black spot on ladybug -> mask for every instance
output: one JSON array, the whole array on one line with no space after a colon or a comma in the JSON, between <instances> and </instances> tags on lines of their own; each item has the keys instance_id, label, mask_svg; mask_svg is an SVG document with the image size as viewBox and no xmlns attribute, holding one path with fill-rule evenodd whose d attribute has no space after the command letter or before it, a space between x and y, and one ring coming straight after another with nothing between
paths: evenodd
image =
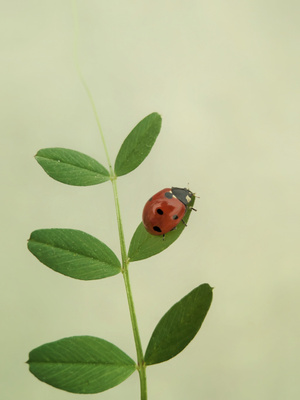
<instances>
[{"instance_id":1,"label":"black spot on ladybug","mask_svg":"<svg viewBox=\"0 0 300 400\"><path fill-rule=\"evenodd\" d=\"M166 193L164 194L166 198L170 199L171 197L172 199L173 195L169 190L168 192L164 192Z\"/></svg>"},{"instance_id":2,"label":"black spot on ladybug","mask_svg":"<svg viewBox=\"0 0 300 400\"><path fill-rule=\"evenodd\" d=\"M178 219L178 215L173 215L172 218L173 220L177 220Z\"/></svg>"},{"instance_id":3,"label":"black spot on ladybug","mask_svg":"<svg viewBox=\"0 0 300 400\"><path fill-rule=\"evenodd\" d=\"M154 225L153 230L157 232L161 232L161 229L157 226L155 226Z\"/></svg>"},{"instance_id":4,"label":"black spot on ladybug","mask_svg":"<svg viewBox=\"0 0 300 400\"><path fill-rule=\"evenodd\" d=\"M159 208L155 211L160 215L163 215L163 210Z\"/></svg>"}]
</instances>

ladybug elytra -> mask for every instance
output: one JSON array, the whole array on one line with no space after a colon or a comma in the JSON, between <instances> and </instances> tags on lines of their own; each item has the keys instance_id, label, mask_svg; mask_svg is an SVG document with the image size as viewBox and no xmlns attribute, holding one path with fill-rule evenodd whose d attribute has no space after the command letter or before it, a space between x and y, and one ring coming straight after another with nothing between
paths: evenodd
<instances>
[{"instance_id":1,"label":"ladybug elytra","mask_svg":"<svg viewBox=\"0 0 300 400\"><path fill-rule=\"evenodd\" d=\"M157 193L148 200L144 208L142 218L145 228L151 235L163 235L175 229L181 220L184 224L183 218L187 210L189 204L195 195L192 192L185 188L171 187L173 188L165 188Z\"/></svg>"}]
</instances>

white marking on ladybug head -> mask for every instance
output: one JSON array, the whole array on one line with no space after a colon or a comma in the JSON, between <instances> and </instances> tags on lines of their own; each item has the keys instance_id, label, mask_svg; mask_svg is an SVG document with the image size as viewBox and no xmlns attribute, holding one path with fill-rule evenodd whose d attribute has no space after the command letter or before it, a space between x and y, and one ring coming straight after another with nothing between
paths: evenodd
<instances>
[{"instance_id":1,"label":"white marking on ladybug head","mask_svg":"<svg viewBox=\"0 0 300 400\"><path fill-rule=\"evenodd\" d=\"M188 194L186 197L187 202L189 203L191 200L191 198Z\"/></svg>"}]
</instances>

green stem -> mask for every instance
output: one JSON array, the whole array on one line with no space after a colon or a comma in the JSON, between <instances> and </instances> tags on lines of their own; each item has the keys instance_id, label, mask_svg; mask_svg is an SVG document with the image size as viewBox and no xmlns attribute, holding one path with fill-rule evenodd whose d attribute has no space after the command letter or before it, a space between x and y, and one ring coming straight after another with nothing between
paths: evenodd
<instances>
[{"instance_id":1,"label":"green stem","mask_svg":"<svg viewBox=\"0 0 300 400\"><path fill-rule=\"evenodd\" d=\"M117 182L116 184L117 177L114 173L111 163L100 121L93 97L81 71L78 59L78 17L76 0L73 0L73 6L74 28L75 33L74 38L74 55L75 65L80 79L86 92L92 107L102 141L108 164L113 190L118 228L121 252L122 264L122 271L126 292L130 315L133 333L137 356L137 367L140 379L140 386L141 400L147 400L147 390L146 371L146 367L143 356L143 352L141 342L134 305L130 282L128 269L129 263L127 256L124 234L121 217L119 201L117 189Z\"/></svg>"},{"instance_id":2,"label":"green stem","mask_svg":"<svg viewBox=\"0 0 300 400\"><path fill-rule=\"evenodd\" d=\"M101 138L103 146L107 160L109 168L110 174L113 175L113 171L110 159L103 132L100 121L92 94L86 82L80 67L79 59L78 54L78 47L79 27L78 20L77 1L73 0L72 4L73 8L74 35L73 48L73 53L75 66L79 77L82 84L85 90L91 104L96 121Z\"/></svg>"},{"instance_id":3,"label":"green stem","mask_svg":"<svg viewBox=\"0 0 300 400\"><path fill-rule=\"evenodd\" d=\"M142 347L134 304L131 288L128 269L129 265L129 260L127 256L126 248L122 223L117 189L116 178L112 180L115 204L120 241L122 260L122 270L123 276L129 308L130 315L132 327L136 350L138 363L137 367L138 369L140 380L140 386L141 400L147 400L147 390L146 371L146 367L143 356L143 352Z\"/></svg>"},{"instance_id":4,"label":"green stem","mask_svg":"<svg viewBox=\"0 0 300 400\"><path fill-rule=\"evenodd\" d=\"M147 400L147 387L146 372L146 368L143 357L143 353L141 343L137 322L134 305L129 279L128 268L126 268L123 273L124 283L125 283L126 291L129 307L131 320L135 343L137 355L138 363L138 369L140 381L140 388L141 400Z\"/></svg>"}]
</instances>

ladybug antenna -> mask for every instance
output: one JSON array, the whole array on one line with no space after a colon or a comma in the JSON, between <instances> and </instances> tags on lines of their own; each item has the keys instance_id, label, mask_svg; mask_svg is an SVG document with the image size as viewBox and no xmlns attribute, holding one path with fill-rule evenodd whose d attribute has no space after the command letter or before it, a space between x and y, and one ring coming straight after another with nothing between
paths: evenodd
<instances>
[{"instance_id":1,"label":"ladybug antenna","mask_svg":"<svg viewBox=\"0 0 300 400\"><path fill-rule=\"evenodd\" d=\"M193 196L197 198L200 198L200 196L197 196L196 193L193 193ZM195 211L196 211L198 210L192 207L188 207L192 210Z\"/></svg>"},{"instance_id":2,"label":"ladybug antenna","mask_svg":"<svg viewBox=\"0 0 300 400\"><path fill-rule=\"evenodd\" d=\"M190 191L189 186L189 182L187 185L187 190L191 192L192 193L194 197L199 198L201 198L195 194L197 193L195 193Z\"/></svg>"}]
</instances>

